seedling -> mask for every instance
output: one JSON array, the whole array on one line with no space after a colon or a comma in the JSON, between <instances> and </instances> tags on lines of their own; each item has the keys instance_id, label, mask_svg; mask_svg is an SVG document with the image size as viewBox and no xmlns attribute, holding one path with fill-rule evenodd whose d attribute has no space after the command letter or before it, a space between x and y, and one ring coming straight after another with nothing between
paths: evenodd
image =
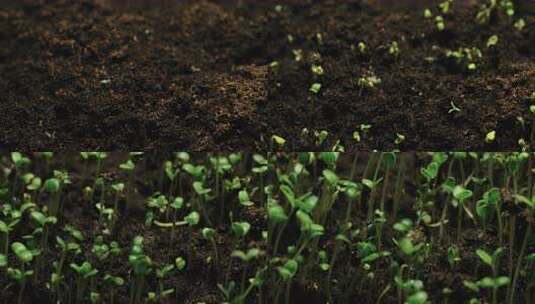
<instances>
[{"instance_id":1,"label":"seedling","mask_svg":"<svg viewBox=\"0 0 535 304\"><path fill-rule=\"evenodd\" d=\"M453 6L453 0L447 0L439 4L439 7L442 13L444 14L448 14L451 10Z\"/></svg>"},{"instance_id":2,"label":"seedling","mask_svg":"<svg viewBox=\"0 0 535 304\"><path fill-rule=\"evenodd\" d=\"M369 75L371 76L366 76L359 78L357 82L358 86L362 89L366 88L369 89L374 89L383 82L375 75Z\"/></svg>"},{"instance_id":3,"label":"seedling","mask_svg":"<svg viewBox=\"0 0 535 304\"><path fill-rule=\"evenodd\" d=\"M362 54L365 54L367 51L367 47L365 43L363 42L359 42L358 45L359 52Z\"/></svg>"},{"instance_id":4,"label":"seedling","mask_svg":"<svg viewBox=\"0 0 535 304\"><path fill-rule=\"evenodd\" d=\"M491 36L488 40L486 46L487 44L487 48L489 48L493 47L497 45L499 41L499 37L496 35Z\"/></svg>"},{"instance_id":5,"label":"seedling","mask_svg":"<svg viewBox=\"0 0 535 304\"><path fill-rule=\"evenodd\" d=\"M390 46L389 49L389 54L397 58L399 56L400 52L399 46L398 43L399 42L393 41Z\"/></svg>"},{"instance_id":6,"label":"seedling","mask_svg":"<svg viewBox=\"0 0 535 304\"><path fill-rule=\"evenodd\" d=\"M318 76L322 76L326 73L325 72L322 66L318 65L312 65L311 70L313 73L314 74Z\"/></svg>"},{"instance_id":7,"label":"seedling","mask_svg":"<svg viewBox=\"0 0 535 304\"><path fill-rule=\"evenodd\" d=\"M18 283L20 287L19 292L17 304L22 304L23 302L24 292L26 287L27 279L33 275L34 271L32 270L27 270L27 268L33 260L35 256L41 254L37 251L30 250L23 244L19 242L15 242L11 245L11 249L21 264L21 269L8 267L7 272L8 276L13 280Z\"/></svg>"},{"instance_id":8,"label":"seedling","mask_svg":"<svg viewBox=\"0 0 535 304\"><path fill-rule=\"evenodd\" d=\"M320 83L315 83L310 87L309 91L315 94L319 94L322 88L322 84Z\"/></svg>"},{"instance_id":9,"label":"seedling","mask_svg":"<svg viewBox=\"0 0 535 304\"><path fill-rule=\"evenodd\" d=\"M203 238L204 238L210 242L212 246L214 254L216 268L218 267L219 263L219 258L217 244L215 240L215 230L212 228L203 228L202 231Z\"/></svg>"},{"instance_id":10,"label":"seedling","mask_svg":"<svg viewBox=\"0 0 535 304\"><path fill-rule=\"evenodd\" d=\"M273 135L272 137L272 141L279 147L284 147L284 146L286 143L286 139L285 139L282 137L277 135Z\"/></svg>"},{"instance_id":11,"label":"seedling","mask_svg":"<svg viewBox=\"0 0 535 304\"><path fill-rule=\"evenodd\" d=\"M133 281L131 286L130 295L130 304L136 304L141 303L143 294L144 294L146 282L146 278L152 271L152 261L150 257L144 254L143 245L143 237L139 236L136 236L133 241L131 251L129 255L129 262L132 268Z\"/></svg>"},{"instance_id":12,"label":"seedling","mask_svg":"<svg viewBox=\"0 0 535 304\"><path fill-rule=\"evenodd\" d=\"M171 272L175 269L175 265L171 264L167 264L156 270L156 276L158 280L158 291L157 295L151 296L149 292L149 300L160 302L165 302L170 295L174 293L174 288L165 288L164 284L164 280L171 275Z\"/></svg>"},{"instance_id":13,"label":"seedling","mask_svg":"<svg viewBox=\"0 0 535 304\"><path fill-rule=\"evenodd\" d=\"M283 266L277 268L278 272L279 275L281 279L286 285L287 286L285 296L285 302L286 304L290 304L290 286L292 280L297 272L299 265L297 261L293 259L289 259ZM280 289L277 294L276 301L277 302L279 301L280 293Z\"/></svg>"},{"instance_id":14,"label":"seedling","mask_svg":"<svg viewBox=\"0 0 535 304\"><path fill-rule=\"evenodd\" d=\"M394 142L397 145L399 145L403 143L406 139L405 135L398 133L396 133L396 138Z\"/></svg>"},{"instance_id":15,"label":"seedling","mask_svg":"<svg viewBox=\"0 0 535 304\"><path fill-rule=\"evenodd\" d=\"M71 262L70 266L77 274L77 286L76 299L76 303L83 303L83 298L87 287L88 281L98 273L98 270L93 268L90 262L85 261L80 265Z\"/></svg>"},{"instance_id":16,"label":"seedling","mask_svg":"<svg viewBox=\"0 0 535 304\"><path fill-rule=\"evenodd\" d=\"M107 273L104 277L104 281L107 285L111 286L109 294L109 302L110 304L114 304L115 302L115 292L117 288L119 288L124 285L125 282L123 278L118 276L113 276Z\"/></svg>"},{"instance_id":17,"label":"seedling","mask_svg":"<svg viewBox=\"0 0 535 304\"><path fill-rule=\"evenodd\" d=\"M456 113L460 113L462 110L458 107L456 105L453 100L450 103L451 108L449 109L448 113L451 114Z\"/></svg>"},{"instance_id":18,"label":"seedling","mask_svg":"<svg viewBox=\"0 0 535 304\"><path fill-rule=\"evenodd\" d=\"M461 260L459 247L455 246L451 246L448 248L448 252L447 259L448 257L448 262L453 269Z\"/></svg>"},{"instance_id":19,"label":"seedling","mask_svg":"<svg viewBox=\"0 0 535 304\"><path fill-rule=\"evenodd\" d=\"M514 23L514 26L517 31L521 31L525 28L526 24L526 23L523 18L519 19Z\"/></svg>"},{"instance_id":20,"label":"seedling","mask_svg":"<svg viewBox=\"0 0 535 304\"><path fill-rule=\"evenodd\" d=\"M489 144L494 142L496 138L496 131L493 130L493 131L488 132L485 138L485 142Z\"/></svg>"},{"instance_id":21,"label":"seedling","mask_svg":"<svg viewBox=\"0 0 535 304\"><path fill-rule=\"evenodd\" d=\"M457 215L457 243L460 243L461 237L462 226L464 210L469 214L471 214L466 205L465 202L472 197L473 193L471 190L465 188L461 185L457 185L453 190L452 194L454 199L452 201L452 205L458 210Z\"/></svg>"},{"instance_id":22,"label":"seedling","mask_svg":"<svg viewBox=\"0 0 535 304\"><path fill-rule=\"evenodd\" d=\"M476 253L479 257L482 262L487 265L491 267L493 273L493 277L485 277L477 282L467 281L463 282L465 286L475 292L479 292L480 288L492 289L492 304L498 304L498 288L508 285L510 281L509 277L502 276L498 276L498 260L503 251L503 248L497 248L492 255L481 249L476 250Z\"/></svg>"},{"instance_id":23,"label":"seedling","mask_svg":"<svg viewBox=\"0 0 535 304\"><path fill-rule=\"evenodd\" d=\"M445 22L443 16L440 15L435 17L435 22L436 26L439 31L444 31L446 27L445 24Z\"/></svg>"}]
</instances>

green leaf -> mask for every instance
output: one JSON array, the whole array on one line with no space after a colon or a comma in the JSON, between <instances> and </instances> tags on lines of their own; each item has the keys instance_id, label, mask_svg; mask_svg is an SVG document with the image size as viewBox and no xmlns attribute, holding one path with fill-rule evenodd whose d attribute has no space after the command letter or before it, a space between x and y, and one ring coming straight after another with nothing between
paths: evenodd
<instances>
[{"instance_id":1,"label":"green leaf","mask_svg":"<svg viewBox=\"0 0 535 304\"><path fill-rule=\"evenodd\" d=\"M492 256L485 251L481 249L477 249L476 252L477 256L478 255L482 262L483 262L491 267L494 265Z\"/></svg>"},{"instance_id":2,"label":"green leaf","mask_svg":"<svg viewBox=\"0 0 535 304\"><path fill-rule=\"evenodd\" d=\"M194 211L192 212L183 219L191 226L197 225L198 224L200 220L200 216L198 212Z\"/></svg>"},{"instance_id":3,"label":"green leaf","mask_svg":"<svg viewBox=\"0 0 535 304\"><path fill-rule=\"evenodd\" d=\"M283 267L279 267L277 268L279 273L283 280L284 281L289 281L293 278L296 273L298 269L298 264L296 260L292 259L287 261Z\"/></svg>"},{"instance_id":4,"label":"green leaf","mask_svg":"<svg viewBox=\"0 0 535 304\"><path fill-rule=\"evenodd\" d=\"M472 191L464 188L463 186L457 185L453 190L453 195L461 204L473 195Z\"/></svg>"},{"instance_id":5,"label":"green leaf","mask_svg":"<svg viewBox=\"0 0 535 304\"><path fill-rule=\"evenodd\" d=\"M399 222L394 224L393 228L398 231L401 232L407 232L411 229L413 225L413 221L410 219L407 218L403 219Z\"/></svg>"},{"instance_id":6,"label":"green leaf","mask_svg":"<svg viewBox=\"0 0 535 304\"><path fill-rule=\"evenodd\" d=\"M247 222L233 222L232 225L232 230L234 233L235 234L240 237L244 237L249 231L251 227L251 225Z\"/></svg>"},{"instance_id":7,"label":"green leaf","mask_svg":"<svg viewBox=\"0 0 535 304\"><path fill-rule=\"evenodd\" d=\"M123 286L125 282L123 278L121 277L116 276L112 276L108 274L106 274L104 278L105 282L109 284L110 283L116 286Z\"/></svg>"},{"instance_id":8,"label":"green leaf","mask_svg":"<svg viewBox=\"0 0 535 304\"><path fill-rule=\"evenodd\" d=\"M32 261L34 256L33 255L31 251L27 249L25 245L19 242L14 242L11 246L12 251L13 251L19 260L24 263L28 263Z\"/></svg>"},{"instance_id":9,"label":"green leaf","mask_svg":"<svg viewBox=\"0 0 535 304\"><path fill-rule=\"evenodd\" d=\"M499 37L496 35L494 35L490 37L487 42L487 48L489 48L493 46L497 45L498 41L499 41Z\"/></svg>"},{"instance_id":10,"label":"green leaf","mask_svg":"<svg viewBox=\"0 0 535 304\"><path fill-rule=\"evenodd\" d=\"M497 287L500 287L508 285L510 282L510 278L505 276L501 276L494 279L496 288Z\"/></svg>"},{"instance_id":11,"label":"green leaf","mask_svg":"<svg viewBox=\"0 0 535 304\"><path fill-rule=\"evenodd\" d=\"M215 230L211 228L203 228L202 233L203 237L208 240L210 240L214 238L215 234Z\"/></svg>"},{"instance_id":12,"label":"green leaf","mask_svg":"<svg viewBox=\"0 0 535 304\"><path fill-rule=\"evenodd\" d=\"M251 201L248 193L246 189L239 191L239 193L238 195L240 204L244 206L251 206L255 204Z\"/></svg>"},{"instance_id":13,"label":"green leaf","mask_svg":"<svg viewBox=\"0 0 535 304\"><path fill-rule=\"evenodd\" d=\"M433 180L437 177L439 169L439 164L435 162L431 162L426 168L421 168L421 174L426 178L427 182L429 182Z\"/></svg>"},{"instance_id":14,"label":"green leaf","mask_svg":"<svg viewBox=\"0 0 535 304\"><path fill-rule=\"evenodd\" d=\"M186 267L186 261L181 257L179 257L175 259L175 265L176 265L178 270L181 271Z\"/></svg>"},{"instance_id":15,"label":"green leaf","mask_svg":"<svg viewBox=\"0 0 535 304\"><path fill-rule=\"evenodd\" d=\"M10 230L6 223L0 220L0 233L5 233L5 234L9 233Z\"/></svg>"},{"instance_id":16,"label":"green leaf","mask_svg":"<svg viewBox=\"0 0 535 304\"><path fill-rule=\"evenodd\" d=\"M514 195L513 195L516 200L527 205L529 208L534 209L535 209L535 197L530 200L530 199L522 195L516 194Z\"/></svg>"},{"instance_id":17,"label":"green leaf","mask_svg":"<svg viewBox=\"0 0 535 304\"><path fill-rule=\"evenodd\" d=\"M338 177L332 170L326 169L323 171L323 175L324 177L331 186L336 186L338 182L339 178Z\"/></svg>"},{"instance_id":18,"label":"green leaf","mask_svg":"<svg viewBox=\"0 0 535 304\"><path fill-rule=\"evenodd\" d=\"M482 287L483 288L494 288L495 286L495 282L493 278L487 277L485 277L479 281L478 282L478 286Z\"/></svg>"},{"instance_id":19,"label":"green leaf","mask_svg":"<svg viewBox=\"0 0 535 304\"><path fill-rule=\"evenodd\" d=\"M44 190L50 193L54 193L59 191L60 187L60 182L58 179L54 178L51 178L46 180L44 186Z\"/></svg>"},{"instance_id":20,"label":"green leaf","mask_svg":"<svg viewBox=\"0 0 535 304\"><path fill-rule=\"evenodd\" d=\"M417 291L417 292L409 296L406 302L408 304L422 304L427 303L428 296L426 292L424 291Z\"/></svg>"},{"instance_id":21,"label":"green leaf","mask_svg":"<svg viewBox=\"0 0 535 304\"><path fill-rule=\"evenodd\" d=\"M277 204L270 204L268 207L268 216L270 220L277 224L279 224L285 222L288 218L283 207Z\"/></svg>"},{"instance_id":22,"label":"green leaf","mask_svg":"<svg viewBox=\"0 0 535 304\"><path fill-rule=\"evenodd\" d=\"M474 282L465 280L464 282L463 280L463 285L468 288L472 291L478 293L480 290L479 285Z\"/></svg>"},{"instance_id":23,"label":"green leaf","mask_svg":"<svg viewBox=\"0 0 535 304\"><path fill-rule=\"evenodd\" d=\"M183 206L184 199L181 197L176 197L173 202L173 203L170 204L171 207L176 210L181 209Z\"/></svg>"},{"instance_id":24,"label":"green leaf","mask_svg":"<svg viewBox=\"0 0 535 304\"><path fill-rule=\"evenodd\" d=\"M389 170L395 166L396 162L396 153L392 152L386 152L384 153L383 154L383 164L387 170Z\"/></svg>"},{"instance_id":25,"label":"green leaf","mask_svg":"<svg viewBox=\"0 0 535 304\"><path fill-rule=\"evenodd\" d=\"M6 266L7 266L8 260L7 261L7 256L2 254L0 254L0 268L2 268Z\"/></svg>"},{"instance_id":26,"label":"green leaf","mask_svg":"<svg viewBox=\"0 0 535 304\"><path fill-rule=\"evenodd\" d=\"M368 179L362 179L362 184L363 184L370 189L373 189L375 187L375 183L372 180Z\"/></svg>"},{"instance_id":27,"label":"green leaf","mask_svg":"<svg viewBox=\"0 0 535 304\"><path fill-rule=\"evenodd\" d=\"M327 165L332 166L335 164L339 157L339 154L341 153L335 152L321 152L319 155L319 159L320 159L327 164Z\"/></svg>"},{"instance_id":28,"label":"green leaf","mask_svg":"<svg viewBox=\"0 0 535 304\"><path fill-rule=\"evenodd\" d=\"M293 191L289 186L285 185L281 185L280 188L281 191L286 198L287 200L293 208L296 208L296 202L295 195Z\"/></svg>"},{"instance_id":29,"label":"green leaf","mask_svg":"<svg viewBox=\"0 0 535 304\"><path fill-rule=\"evenodd\" d=\"M120 164L119 168L126 171L130 171L134 170L135 166L135 165L132 160L129 159L127 162Z\"/></svg>"},{"instance_id":30,"label":"green leaf","mask_svg":"<svg viewBox=\"0 0 535 304\"><path fill-rule=\"evenodd\" d=\"M296 204L299 209L309 214L310 214L317 204L318 200L318 196L311 195L304 198L301 198L296 201Z\"/></svg>"},{"instance_id":31,"label":"green leaf","mask_svg":"<svg viewBox=\"0 0 535 304\"><path fill-rule=\"evenodd\" d=\"M47 220L46 216L43 213L36 211L33 212L32 211L30 215L33 220L38 223L41 227L46 225L47 221Z\"/></svg>"}]
</instances>

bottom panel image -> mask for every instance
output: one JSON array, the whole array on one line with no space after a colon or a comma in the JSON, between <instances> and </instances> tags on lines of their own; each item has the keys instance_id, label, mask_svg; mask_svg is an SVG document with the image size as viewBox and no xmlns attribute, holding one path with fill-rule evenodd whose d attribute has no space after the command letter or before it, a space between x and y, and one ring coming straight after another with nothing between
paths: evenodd
<instances>
[{"instance_id":1,"label":"bottom panel image","mask_svg":"<svg viewBox=\"0 0 535 304\"><path fill-rule=\"evenodd\" d=\"M534 155L529 153L478 153L474 152L408 153L379 152L369 153L304 152L300 153L115 153L97 152L57 153L45 152L35 153L3 152L0 156L0 303L229 303L234 304L257 303L404 303L413 304L436 303L535 303L535 236L533 232L535 209Z\"/></svg>"}]
</instances>

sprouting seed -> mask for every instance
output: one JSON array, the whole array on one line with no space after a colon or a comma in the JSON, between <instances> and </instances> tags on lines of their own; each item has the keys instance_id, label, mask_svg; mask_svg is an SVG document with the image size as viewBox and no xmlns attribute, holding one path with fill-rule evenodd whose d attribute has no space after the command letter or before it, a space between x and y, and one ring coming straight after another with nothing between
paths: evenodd
<instances>
[{"instance_id":1,"label":"sprouting seed","mask_svg":"<svg viewBox=\"0 0 535 304\"><path fill-rule=\"evenodd\" d=\"M494 131L492 131L488 133L487 134L485 140L487 143L491 143L495 141L496 135L496 131L492 130Z\"/></svg>"},{"instance_id":2,"label":"sprouting seed","mask_svg":"<svg viewBox=\"0 0 535 304\"><path fill-rule=\"evenodd\" d=\"M277 145L282 147L283 146L285 145L286 141L287 140L282 137L277 135L273 135L272 138L273 142L277 144Z\"/></svg>"},{"instance_id":3,"label":"sprouting seed","mask_svg":"<svg viewBox=\"0 0 535 304\"><path fill-rule=\"evenodd\" d=\"M395 144L398 145L399 145L405 141L406 137L402 134L397 133L396 135Z\"/></svg>"},{"instance_id":4,"label":"sprouting seed","mask_svg":"<svg viewBox=\"0 0 535 304\"><path fill-rule=\"evenodd\" d=\"M300 49L295 49L293 50L292 51L292 52L294 56L294 60L297 62L298 62L302 61L303 57L303 51Z\"/></svg>"},{"instance_id":5,"label":"sprouting seed","mask_svg":"<svg viewBox=\"0 0 535 304\"><path fill-rule=\"evenodd\" d=\"M324 75L324 73L325 73L323 68L321 67L323 66L317 65L312 65L311 70L314 74L320 76Z\"/></svg>"},{"instance_id":6,"label":"sprouting seed","mask_svg":"<svg viewBox=\"0 0 535 304\"><path fill-rule=\"evenodd\" d=\"M451 106L450 110L447 112L450 114L454 113L458 113L461 112L461 109L455 105L454 101L452 100L450 104Z\"/></svg>"},{"instance_id":7,"label":"sprouting seed","mask_svg":"<svg viewBox=\"0 0 535 304\"><path fill-rule=\"evenodd\" d=\"M359 52L362 54L366 53L367 49L367 47L365 43L363 42L359 42L358 45Z\"/></svg>"},{"instance_id":8,"label":"sprouting seed","mask_svg":"<svg viewBox=\"0 0 535 304\"><path fill-rule=\"evenodd\" d=\"M514 24L514 26L518 31L522 31L526 25L525 21L523 20L525 19L521 19L517 20Z\"/></svg>"},{"instance_id":9,"label":"sprouting seed","mask_svg":"<svg viewBox=\"0 0 535 304\"><path fill-rule=\"evenodd\" d=\"M399 56L400 51L398 42L394 41L393 41L390 46L389 50L389 54L395 56L395 57Z\"/></svg>"},{"instance_id":10,"label":"sprouting seed","mask_svg":"<svg viewBox=\"0 0 535 304\"><path fill-rule=\"evenodd\" d=\"M493 46L496 46L499 40L499 37L496 35L494 35L490 37L487 42L487 48L489 48Z\"/></svg>"},{"instance_id":11,"label":"sprouting seed","mask_svg":"<svg viewBox=\"0 0 535 304\"><path fill-rule=\"evenodd\" d=\"M319 94L322 88L322 84L318 83L314 83L310 88L309 91L315 94Z\"/></svg>"},{"instance_id":12,"label":"sprouting seed","mask_svg":"<svg viewBox=\"0 0 535 304\"><path fill-rule=\"evenodd\" d=\"M444 18L440 15L438 16L436 16L435 19L436 26L439 31L441 31L445 30L445 25Z\"/></svg>"}]
</instances>

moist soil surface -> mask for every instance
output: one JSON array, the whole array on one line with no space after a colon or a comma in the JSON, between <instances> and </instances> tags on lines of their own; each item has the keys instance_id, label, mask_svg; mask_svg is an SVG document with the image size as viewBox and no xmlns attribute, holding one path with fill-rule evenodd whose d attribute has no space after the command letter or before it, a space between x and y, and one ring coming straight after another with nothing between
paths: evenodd
<instances>
[{"instance_id":1,"label":"moist soil surface","mask_svg":"<svg viewBox=\"0 0 535 304\"><path fill-rule=\"evenodd\" d=\"M454 7L453 13L445 16L446 30L438 31L433 19L425 19L420 1L359 1L286 1L277 10L275 1L97 1L35 0L31 1L4 1L0 11L0 147L26 149L156 149L160 148L200 150L273 149L272 135L286 138L285 150L328 149L338 141L348 149L457 150L519 150L519 138L530 144L530 95L535 89L535 44L534 15L520 9L515 19L495 14L488 25L480 25L474 20L480 5L465 0ZM443 54L461 48L480 48L483 57L477 60L477 69L471 72ZM383 81L374 89L361 89L357 79L374 75ZM357 143L353 135L363 124L372 126ZM515 30L512 23L522 16L527 24L522 31ZM388 53L393 41L398 43L400 51L397 57ZM486 48L491 35L499 35L497 47ZM311 65L320 65L325 72L321 77L311 72ZM319 145L315 134L327 130L327 139ZM490 131L496 131L496 141L486 144L485 138ZM323 84L317 95L309 90L314 82ZM359 53L358 41L366 43L367 52ZM395 144L397 134L404 135L405 141ZM462 111L449 113L453 104Z\"/></svg>"}]
</instances>

